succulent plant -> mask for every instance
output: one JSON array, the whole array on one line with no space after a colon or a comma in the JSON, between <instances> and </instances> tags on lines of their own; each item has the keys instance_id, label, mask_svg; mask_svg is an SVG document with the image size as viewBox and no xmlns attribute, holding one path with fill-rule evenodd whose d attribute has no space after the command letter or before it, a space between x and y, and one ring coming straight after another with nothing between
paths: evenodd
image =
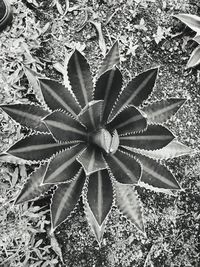
<instances>
[{"instance_id":1,"label":"succulent plant","mask_svg":"<svg viewBox=\"0 0 200 267\"><path fill-rule=\"evenodd\" d=\"M6 151L0 155L0 159L9 162L25 164L40 164L25 183L15 202L17 204L27 201L31 201L40 197L51 189L53 190L50 209L51 215L51 226L53 230L66 220L74 210L81 196L83 201L85 214L98 242L101 242L108 217L113 205L117 206L122 214L126 216L139 230L144 231L144 227L141 204L134 186L147 186L151 188L166 192L172 189L181 189L172 173L165 166L160 164L157 159L173 158L190 152L189 148L177 141L172 133L161 124L175 114L185 101L185 99L171 98L154 102L148 105L142 105L149 97L152 92L157 76L158 68L152 68L141 73L122 87L122 75L119 69L120 61L118 43L116 41L104 59L97 75L95 86L93 86L93 80L88 63L83 55L75 49L69 60L67 70L70 88L66 88L63 84L51 79L38 78L39 89L36 93L41 104L5 104L0 106L2 110L23 127L30 129L31 133L19 140Z\"/></svg>"},{"instance_id":2,"label":"succulent plant","mask_svg":"<svg viewBox=\"0 0 200 267\"><path fill-rule=\"evenodd\" d=\"M181 14L174 15L174 17L178 19L185 24L196 33L196 34L192 40L196 42L197 44L197 46L193 51L187 63L187 66L185 67L190 68L195 67L200 64L200 17L196 15L180 13Z\"/></svg>"}]
</instances>

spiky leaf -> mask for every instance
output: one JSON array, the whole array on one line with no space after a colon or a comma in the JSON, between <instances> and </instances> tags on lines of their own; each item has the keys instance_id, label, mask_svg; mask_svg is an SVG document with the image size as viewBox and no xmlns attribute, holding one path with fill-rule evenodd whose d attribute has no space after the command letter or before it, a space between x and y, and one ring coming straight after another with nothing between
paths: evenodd
<instances>
[{"instance_id":1,"label":"spiky leaf","mask_svg":"<svg viewBox=\"0 0 200 267\"><path fill-rule=\"evenodd\" d=\"M106 164L101 151L96 147L92 145L89 145L81 154L77 159L80 162L83 167L85 171L86 175L90 175L91 173L96 172L103 169L107 168Z\"/></svg>"},{"instance_id":2,"label":"spiky leaf","mask_svg":"<svg viewBox=\"0 0 200 267\"><path fill-rule=\"evenodd\" d=\"M100 76L105 72L111 69L116 65L117 66L119 66L120 62L119 47L118 41L116 41L113 45L109 51L106 55L102 63L102 65L99 71L99 75L97 76Z\"/></svg>"},{"instance_id":3,"label":"spiky leaf","mask_svg":"<svg viewBox=\"0 0 200 267\"><path fill-rule=\"evenodd\" d=\"M136 158L138 158L142 165L142 171L141 182L143 182L155 187L159 188L170 189L180 189L180 187L174 176L172 174L166 167L160 164L154 160L147 157L145 157L141 155L136 155Z\"/></svg>"},{"instance_id":4,"label":"spiky leaf","mask_svg":"<svg viewBox=\"0 0 200 267\"><path fill-rule=\"evenodd\" d=\"M106 223L106 219L100 226L98 223L87 201L85 201L84 204L84 209L87 220L95 236L95 237L99 244L100 245L102 240L105 229Z\"/></svg>"},{"instance_id":5,"label":"spiky leaf","mask_svg":"<svg viewBox=\"0 0 200 267\"><path fill-rule=\"evenodd\" d=\"M174 138L173 134L166 128L164 126L158 125L149 125L147 129L143 132L140 133L130 134L124 136L120 136L120 145L143 149L148 150L153 150L161 148L165 146L173 140Z\"/></svg>"},{"instance_id":6,"label":"spiky leaf","mask_svg":"<svg viewBox=\"0 0 200 267\"><path fill-rule=\"evenodd\" d=\"M141 131L145 129L147 125L146 119L143 116L134 106L130 106L126 108L115 117L107 127L112 130L117 129L118 134L124 134L136 132Z\"/></svg>"},{"instance_id":7,"label":"spiky leaf","mask_svg":"<svg viewBox=\"0 0 200 267\"><path fill-rule=\"evenodd\" d=\"M35 135L31 135L25 138L20 140L10 147L7 153L17 157L35 162L40 162L40 161L48 159L58 152L70 147L72 144L67 143L59 144L61 143L56 143L52 136L48 134L39 134Z\"/></svg>"},{"instance_id":8,"label":"spiky leaf","mask_svg":"<svg viewBox=\"0 0 200 267\"><path fill-rule=\"evenodd\" d=\"M118 99L116 104L113 109L108 119L109 123L111 121L113 117L125 107L128 105L131 105L138 106L142 104L144 100L146 100L151 93L155 84L156 79L158 70L158 68L154 68L152 69L151 69L141 73L129 82L125 89L122 91Z\"/></svg>"},{"instance_id":9,"label":"spiky leaf","mask_svg":"<svg viewBox=\"0 0 200 267\"><path fill-rule=\"evenodd\" d=\"M19 204L24 202L34 200L37 198L38 198L46 192L53 186L51 185L42 185L43 176L44 176L47 167L47 163L43 164L45 165L42 165L37 169L33 172L31 174L26 182L23 187L15 202L15 204Z\"/></svg>"},{"instance_id":10,"label":"spiky leaf","mask_svg":"<svg viewBox=\"0 0 200 267\"><path fill-rule=\"evenodd\" d=\"M130 185L126 185L118 183L115 184L116 199L116 203L119 209L122 213L125 216L140 230L143 232L144 232L144 228L143 217L142 213L141 204L139 200L136 192Z\"/></svg>"},{"instance_id":11,"label":"spiky leaf","mask_svg":"<svg viewBox=\"0 0 200 267\"><path fill-rule=\"evenodd\" d=\"M84 144L79 144L75 146L60 153L53 158L49 163L44 178L43 183L55 183L66 182L70 180L75 177L76 173L77 174L81 167L80 162L79 164L76 160L81 151L85 146Z\"/></svg>"},{"instance_id":12,"label":"spiky leaf","mask_svg":"<svg viewBox=\"0 0 200 267\"><path fill-rule=\"evenodd\" d=\"M156 159L168 159L178 157L185 155L194 153L194 150L193 150L189 147L175 140L173 140L166 146L160 149L152 151L143 150L127 147L127 149L137 153Z\"/></svg>"},{"instance_id":13,"label":"spiky leaf","mask_svg":"<svg viewBox=\"0 0 200 267\"><path fill-rule=\"evenodd\" d=\"M83 108L92 100L93 84L92 78L89 65L86 60L84 56L79 52L76 49L75 51L70 58L68 64L68 74L70 83L72 87L72 90L76 97L81 107Z\"/></svg>"},{"instance_id":14,"label":"spiky leaf","mask_svg":"<svg viewBox=\"0 0 200 267\"><path fill-rule=\"evenodd\" d=\"M52 226L53 230L68 218L75 207L81 195L82 190L85 182L85 174L83 170L79 173L79 174L77 178L73 180L69 183L65 183L61 184L58 185L56 190L53 195L52 199L51 208L51 214Z\"/></svg>"},{"instance_id":15,"label":"spiky leaf","mask_svg":"<svg viewBox=\"0 0 200 267\"><path fill-rule=\"evenodd\" d=\"M101 121L102 115L103 101L101 100L97 101L91 101L81 112L78 116L79 121L81 121L87 128L87 130L92 131L99 127Z\"/></svg>"},{"instance_id":16,"label":"spiky leaf","mask_svg":"<svg viewBox=\"0 0 200 267\"><path fill-rule=\"evenodd\" d=\"M104 100L103 110L103 114L102 119L105 123L111 111L120 91L122 86L122 75L120 71L117 67L112 68L112 69L107 71L101 75L97 81L95 90L94 95L94 99L97 100Z\"/></svg>"},{"instance_id":17,"label":"spiky leaf","mask_svg":"<svg viewBox=\"0 0 200 267\"><path fill-rule=\"evenodd\" d=\"M101 225L107 216L111 209L113 200L113 190L111 181L107 170L101 170L90 175L88 187L87 198L90 207L99 225Z\"/></svg>"},{"instance_id":18,"label":"spiky leaf","mask_svg":"<svg viewBox=\"0 0 200 267\"><path fill-rule=\"evenodd\" d=\"M200 33L200 17L196 15L188 14L181 13L181 14L174 15L174 17L180 20L190 28L194 31L198 33Z\"/></svg>"},{"instance_id":19,"label":"spiky leaf","mask_svg":"<svg viewBox=\"0 0 200 267\"><path fill-rule=\"evenodd\" d=\"M79 140L84 140L87 136L85 127L84 127L76 120L72 118L72 117L65 113L60 111L54 111L44 119L45 124L46 124L50 131L52 133L56 140L61 141L69 141L67 142Z\"/></svg>"},{"instance_id":20,"label":"spiky leaf","mask_svg":"<svg viewBox=\"0 0 200 267\"><path fill-rule=\"evenodd\" d=\"M188 59L187 66L185 67L190 68L194 67L200 64L200 45L198 45L193 51L191 55L189 61Z\"/></svg>"},{"instance_id":21,"label":"spiky leaf","mask_svg":"<svg viewBox=\"0 0 200 267\"><path fill-rule=\"evenodd\" d=\"M174 115L176 114L176 113L186 100L185 99L175 98L168 98L170 99L165 99L158 101L156 101L144 108L143 111L146 113L148 121L150 122L157 123L161 123L165 122L169 119Z\"/></svg>"},{"instance_id":22,"label":"spiky leaf","mask_svg":"<svg viewBox=\"0 0 200 267\"><path fill-rule=\"evenodd\" d=\"M48 130L45 124L43 123L42 118L43 118L49 114L49 112L41 107L36 105L30 104L14 104L12 105L1 105L0 108L4 111L13 119L22 126L25 127L29 128L36 131L44 132L48 132Z\"/></svg>"},{"instance_id":23,"label":"spiky leaf","mask_svg":"<svg viewBox=\"0 0 200 267\"><path fill-rule=\"evenodd\" d=\"M125 184L136 184L138 181L141 175L141 168L140 164L129 154L127 153L125 154L119 150L114 154L105 156L105 159L115 179L119 182Z\"/></svg>"},{"instance_id":24,"label":"spiky leaf","mask_svg":"<svg viewBox=\"0 0 200 267\"><path fill-rule=\"evenodd\" d=\"M65 86L58 82L54 80L46 79L40 79L40 84L43 96L44 96L45 101L50 109L53 111L59 109L66 111L70 113L75 117L80 111L81 110L78 104L75 99L70 92Z\"/></svg>"}]
</instances>

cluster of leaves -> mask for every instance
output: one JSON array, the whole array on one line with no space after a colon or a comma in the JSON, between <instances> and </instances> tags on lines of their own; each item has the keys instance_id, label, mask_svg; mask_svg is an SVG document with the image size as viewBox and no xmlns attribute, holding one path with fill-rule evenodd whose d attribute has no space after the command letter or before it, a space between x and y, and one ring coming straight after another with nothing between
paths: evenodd
<instances>
[{"instance_id":1,"label":"cluster of leaves","mask_svg":"<svg viewBox=\"0 0 200 267\"><path fill-rule=\"evenodd\" d=\"M55 80L42 78L37 81L39 86L36 95L40 104L17 104L1 105L1 109L24 128L31 129L31 133L14 144L6 151L0 155L1 160L24 164L41 164L30 176L24 185L15 202L17 204L37 199L53 188L53 192L51 200L51 225L52 231L67 219L74 210L81 196L84 204L85 214L98 242L101 242L108 217L113 205L116 205L123 215L127 217L138 229L145 232L141 204L134 185L145 186L163 192L170 192L174 189L181 189L172 173L155 159L167 159L190 153L190 149L177 141L174 136L162 123L175 114L185 101L185 99L171 98L154 102L139 109L151 94L157 77L158 68L150 69L139 74L126 85L122 86L123 78L119 69L120 61L118 41L112 47L104 59L98 74L95 78L96 82L94 86L89 66L84 56L76 49L69 59L67 71L70 89Z\"/></svg>"},{"instance_id":2,"label":"cluster of leaves","mask_svg":"<svg viewBox=\"0 0 200 267\"><path fill-rule=\"evenodd\" d=\"M49 221L46 218L47 211L42 209L37 206L32 206L28 207L27 203L23 204L24 205L11 207L7 205L0 210L1 218L0 249L1 247L0 258L1 266L27 266L27 264L33 266L55 266L55 264L59 262L58 258L56 254L52 255L52 245L44 241L43 236L45 235L47 226L49 225Z\"/></svg>"},{"instance_id":3,"label":"cluster of leaves","mask_svg":"<svg viewBox=\"0 0 200 267\"><path fill-rule=\"evenodd\" d=\"M179 14L173 16L178 19L188 26L191 29L196 32L196 34L192 40L196 42L198 44L196 48L193 51L187 63L187 66L185 67L190 68L195 67L200 64L200 17L196 15L188 14Z\"/></svg>"}]
</instances>

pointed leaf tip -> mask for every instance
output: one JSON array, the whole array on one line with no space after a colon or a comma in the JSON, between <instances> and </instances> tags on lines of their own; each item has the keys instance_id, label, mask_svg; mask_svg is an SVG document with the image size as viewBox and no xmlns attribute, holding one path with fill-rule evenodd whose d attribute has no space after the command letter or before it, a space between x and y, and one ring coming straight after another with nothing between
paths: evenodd
<instances>
[{"instance_id":1,"label":"pointed leaf tip","mask_svg":"<svg viewBox=\"0 0 200 267\"><path fill-rule=\"evenodd\" d=\"M119 69L115 66L113 68L107 71L100 76L97 81L94 93L94 99L97 100L104 100L103 106L102 119L103 122L106 122L113 107L121 90L122 84L122 75Z\"/></svg>"},{"instance_id":2,"label":"pointed leaf tip","mask_svg":"<svg viewBox=\"0 0 200 267\"><path fill-rule=\"evenodd\" d=\"M113 68L115 65L119 67L120 63L119 46L118 41L115 41L113 45L109 51L106 55L102 63L102 65L99 71L98 77L100 76L107 71Z\"/></svg>"},{"instance_id":3,"label":"pointed leaf tip","mask_svg":"<svg viewBox=\"0 0 200 267\"><path fill-rule=\"evenodd\" d=\"M85 174L83 170L82 170L75 179L68 183L63 183L59 185L57 185L57 188L53 195L52 199L51 208L51 213L52 229L55 229L69 217L75 208L77 203L80 198L85 181Z\"/></svg>"},{"instance_id":4,"label":"pointed leaf tip","mask_svg":"<svg viewBox=\"0 0 200 267\"><path fill-rule=\"evenodd\" d=\"M33 163L40 162L44 160L48 159L58 152L70 147L72 145L67 143L59 144L61 143L56 143L53 137L49 134L38 134L36 135L31 135L24 138L15 143L14 145L10 147L7 153L19 158L26 160L32 161Z\"/></svg>"},{"instance_id":5,"label":"pointed leaf tip","mask_svg":"<svg viewBox=\"0 0 200 267\"><path fill-rule=\"evenodd\" d=\"M136 192L130 185L126 185L118 183L115 184L116 196L116 203L119 209L125 217L129 219L140 231L145 232L144 222L143 221L142 206L140 202Z\"/></svg>"},{"instance_id":6,"label":"pointed leaf tip","mask_svg":"<svg viewBox=\"0 0 200 267\"><path fill-rule=\"evenodd\" d=\"M102 225L99 225L89 205L85 199L84 201L84 209L85 213L88 223L92 230L99 245L100 247L101 245L101 244L106 225L106 220L103 221Z\"/></svg>"},{"instance_id":7,"label":"pointed leaf tip","mask_svg":"<svg viewBox=\"0 0 200 267\"><path fill-rule=\"evenodd\" d=\"M165 127L161 125L157 124L150 124L145 131L144 131L140 133L136 133L125 135L120 136L120 145L125 146L127 146L133 148L137 148L147 150L154 150L159 149L164 147L168 144L174 139L174 135Z\"/></svg>"},{"instance_id":8,"label":"pointed leaf tip","mask_svg":"<svg viewBox=\"0 0 200 267\"><path fill-rule=\"evenodd\" d=\"M109 116L108 121L110 122L122 109L128 105L140 106L149 96L152 92L156 79L158 72L158 66L157 68L153 68L143 72L138 75L130 81L124 89L119 96L117 101Z\"/></svg>"},{"instance_id":9,"label":"pointed leaf tip","mask_svg":"<svg viewBox=\"0 0 200 267\"><path fill-rule=\"evenodd\" d=\"M152 123L161 123L165 122L169 119L176 114L183 104L185 103L186 99L176 98L167 98L169 99L164 99L156 101L151 104L147 105L149 106L144 107L143 111L146 113L148 121Z\"/></svg>"},{"instance_id":10,"label":"pointed leaf tip","mask_svg":"<svg viewBox=\"0 0 200 267\"><path fill-rule=\"evenodd\" d=\"M9 115L9 116L23 127L26 127L35 131L37 131L46 133L49 131L48 130L45 124L43 123L42 118L43 118L49 114L49 111L48 111L44 109L40 106L32 104L15 104L11 105L0 105L0 108Z\"/></svg>"},{"instance_id":11,"label":"pointed leaf tip","mask_svg":"<svg viewBox=\"0 0 200 267\"><path fill-rule=\"evenodd\" d=\"M33 172L31 173L23 187L20 193L15 201L15 204L19 204L24 202L34 200L37 198L38 198L49 190L53 186L51 185L41 185L42 183L43 177L45 173L47 167L47 163L43 164L45 165L42 165L37 169Z\"/></svg>"},{"instance_id":12,"label":"pointed leaf tip","mask_svg":"<svg viewBox=\"0 0 200 267\"><path fill-rule=\"evenodd\" d=\"M99 225L100 226L101 226L111 209L113 201L113 190L111 181L107 170L104 170L93 173L89 178L87 197L88 202L91 209Z\"/></svg>"},{"instance_id":13,"label":"pointed leaf tip","mask_svg":"<svg viewBox=\"0 0 200 267\"><path fill-rule=\"evenodd\" d=\"M164 189L180 189L180 186L171 172L165 166L160 164L154 160L147 157L141 155L137 155L136 158L141 162L142 166L142 173L141 182L147 183L148 184L154 187Z\"/></svg>"},{"instance_id":14,"label":"pointed leaf tip","mask_svg":"<svg viewBox=\"0 0 200 267\"><path fill-rule=\"evenodd\" d=\"M87 61L83 55L77 50L75 50L73 54L71 56L68 63L68 75L72 90L76 97L81 107L83 108L92 100L93 84L92 76L90 70L89 63L88 65Z\"/></svg>"}]
</instances>

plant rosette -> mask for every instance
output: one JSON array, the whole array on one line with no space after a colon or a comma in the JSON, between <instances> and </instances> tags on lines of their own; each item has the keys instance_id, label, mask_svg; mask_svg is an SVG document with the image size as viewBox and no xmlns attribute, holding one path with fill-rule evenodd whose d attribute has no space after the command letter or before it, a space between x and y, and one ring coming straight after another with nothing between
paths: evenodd
<instances>
[{"instance_id":1,"label":"plant rosette","mask_svg":"<svg viewBox=\"0 0 200 267\"><path fill-rule=\"evenodd\" d=\"M50 210L51 214L51 227L53 231L70 216L82 196L86 217L97 240L100 245L108 217L113 205L117 206L121 213L125 216L141 231L145 232L141 204L134 186L146 186L162 192L180 189L179 185L172 173L163 165L159 164L158 159L164 159L176 157L190 153L191 149L177 141L174 134L161 124L175 114L185 101L185 99L171 98L157 101L145 106L140 110L142 103L147 100L152 92L157 76L158 68L154 68L144 71L134 78L126 85L122 86L123 77L119 69L120 61L118 42L115 42L103 61L94 85L89 66L84 56L76 49L69 59L67 70L70 88L66 88L63 84L51 79L38 79L39 89L36 93L41 101L41 105L31 104L23 104L1 105L1 109L24 128L32 129L31 133L18 141L0 156L1 161L25 164L34 164L39 163L39 167L29 176L15 202L16 204L35 200L53 188Z\"/></svg>"}]
</instances>

